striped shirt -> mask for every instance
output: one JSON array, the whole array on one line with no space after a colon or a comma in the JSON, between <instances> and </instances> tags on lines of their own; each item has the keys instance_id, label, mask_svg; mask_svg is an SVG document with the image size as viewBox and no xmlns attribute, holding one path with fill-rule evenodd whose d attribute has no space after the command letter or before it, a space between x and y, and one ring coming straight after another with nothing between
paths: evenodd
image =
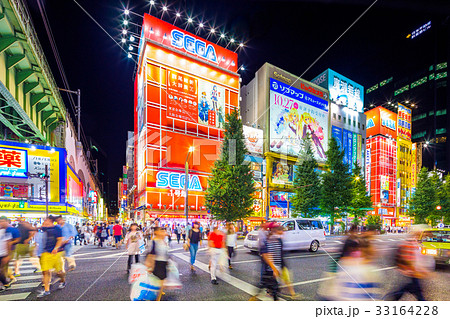
<instances>
[{"instance_id":1,"label":"striped shirt","mask_svg":"<svg viewBox=\"0 0 450 319\"><path fill-rule=\"evenodd\" d=\"M261 254L263 254L268 253L271 257L271 259L273 263L276 267L280 269L284 266L283 257L283 246L281 238L268 238L264 243L262 248L261 249ZM264 271L268 272L272 271L271 267L266 263L265 263L263 259L264 267Z\"/></svg>"}]
</instances>

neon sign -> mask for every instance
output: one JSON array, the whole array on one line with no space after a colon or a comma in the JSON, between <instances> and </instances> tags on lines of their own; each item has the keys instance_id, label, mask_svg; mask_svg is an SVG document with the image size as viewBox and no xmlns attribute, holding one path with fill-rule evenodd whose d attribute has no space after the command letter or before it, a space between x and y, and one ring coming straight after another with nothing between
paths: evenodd
<instances>
[{"instance_id":1,"label":"neon sign","mask_svg":"<svg viewBox=\"0 0 450 319\"><path fill-rule=\"evenodd\" d=\"M394 120L387 118L383 118L382 116L382 126L384 126L390 129L395 130L396 130L396 125L395 120Z\"/></svg>"},{"instance_id":2,"label":"neon sign","mask_svg":"<svg viewBox=\"0 0 450 319\"><path fill-rule=\"evenodd\" d=\"M25 179L27 171L27 151L23 150L4 148L0 148L0 176L15 177L21 177Z\"/></svg>"},{"instance_id":3,"label":"neon sign","mask_svg":"<svg viewBox=\"0 0 450 319\"><path fill-rule=\"evenodd\" d=\"M157 179L156 183L156 187L161 188L184 189L185 181L185 174L183 173L163 171L159 171L156 177ZM195 191L203 191L200 181L198 176L196 175L189 174L188 190Z\"/></svg>"},{"instance_id":4,"label":"neon sign","mask_svg":"<svg viewBox=\"0 0 450 319\"><path fill-rule=\"evenodd\" d=\"M172 42L171 40L171 45L177 48L185 49L185 51L198 56L202 58L206 59L214 63L218 63L217 56L214 47L210 44L206 45L204 41L197 39L190 35L184 33L175 29L171 31Z\"/></svg>"}]
</instances>

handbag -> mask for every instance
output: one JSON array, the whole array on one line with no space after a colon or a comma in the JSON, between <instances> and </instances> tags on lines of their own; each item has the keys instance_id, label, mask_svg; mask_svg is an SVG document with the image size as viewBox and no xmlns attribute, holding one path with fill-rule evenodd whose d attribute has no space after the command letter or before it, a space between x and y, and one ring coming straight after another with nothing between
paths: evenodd
<instances>
[{"instance_id":1,"label":"handbag","mask_svg":"<svg viewBox=\"0 0 450 319\"><path fill-rule=\"evenodd\" d=\"M191 246L187 243L183 244L183 249L186 251L188 251L190 247Z\"/></svg>"}]
</instances>

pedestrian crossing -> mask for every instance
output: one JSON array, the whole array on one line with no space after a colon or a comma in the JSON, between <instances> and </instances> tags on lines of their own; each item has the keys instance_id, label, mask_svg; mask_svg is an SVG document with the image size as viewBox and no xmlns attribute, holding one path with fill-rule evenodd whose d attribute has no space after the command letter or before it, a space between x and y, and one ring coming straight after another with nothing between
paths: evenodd
<instances>
[{"instance_id":1,"label":"pedestrian crossing","mask_svg":"<svg viewBox=\"0 0 450 319\"><path fill-rule=\"evenodd\" d=\"M393 239L391 238L383 239L375 238L377 239L373 239L377 242L393 242L402 241L405 239L403 238L397 238ZM343 241L335 240L333 240L327 239L326 243L332 243L343 244Z\"/></svg>"},{"instance_id":2,"label":"pedestrian crossing","mask_svg":"<svg viewBox=\"0 0 450 319\"><path fill-rule=\"evenodd\" d=\"M18 280L10 286L7 290L0 293L0 301L17 301L24 300L34 291L38 288L42 281L42 276L40 272L35 272L35 268L32 264L29 259L25 259L22 263L20 270L21 276L15 278Z\"/></svg>"}]
</instances>

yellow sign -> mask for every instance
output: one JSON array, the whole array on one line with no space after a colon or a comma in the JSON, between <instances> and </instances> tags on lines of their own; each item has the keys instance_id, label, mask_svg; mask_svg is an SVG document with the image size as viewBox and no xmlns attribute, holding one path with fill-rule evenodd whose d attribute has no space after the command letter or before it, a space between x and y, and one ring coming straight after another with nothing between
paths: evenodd
<instances>
[{"instance_id":1,"label":"yellow sign","mask_svg":"<svg viewBox=\"0 0 450 319\"><path fill-rule=\"evenodd\" d=\"M0 210L11 210L23 212L46 212L46 205L29 205L29 203L24 203L24 207L20 208L19 202L6 202L2 201L0 204ZM74 214L78 214L78 211L74 207L68 206L56 205L49 205L48 208L49 212L61 214L67 213Z\"/></svg>"}]
</instances>

